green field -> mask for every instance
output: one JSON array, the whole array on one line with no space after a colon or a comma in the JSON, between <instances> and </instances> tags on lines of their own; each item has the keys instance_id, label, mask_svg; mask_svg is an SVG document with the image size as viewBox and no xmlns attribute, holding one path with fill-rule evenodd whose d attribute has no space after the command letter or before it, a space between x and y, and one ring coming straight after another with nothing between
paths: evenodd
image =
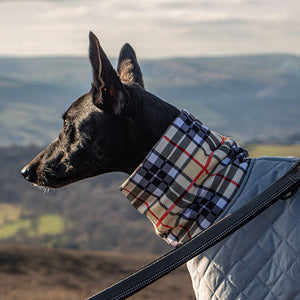
<instances>
[{"instance_id":1,"label":"green field","mask_svg":"<svg viewBox=\"0 0 300 300\"><path fill-rule=\"evenodd\" d=\"M0 226L5 223L10 221L14 221L20 218L21 212L21 208L20 206L12 205L4 203L0 203Z\"/></svg>"},{"instance_id":2,"label":"green field","mask_svg":"<svg viewBox=\"0 0 300 300\"><path fill-rule=\"evenodd\" d=\"M21 209L20 207L7 204L0 204L0 240L10 239L20 234L30 238L39 237L46 235L52 235L54 236L63 233L65 224L64 220L60 215L56 214L43 214L39 216L28 218L21 218Z\"/></svg>"},{"instance_id":3,"label":"green field","mask_svg":"<svg viewBox=\"0 0 300 300\"><path fill-rule=\"evenodd\" d=\"M244 147L249 151L249 153L250 157L271 156L289 156L300 157L300 145L267 145L255 144L251 144Z\"/></svg>"}]
</instances>

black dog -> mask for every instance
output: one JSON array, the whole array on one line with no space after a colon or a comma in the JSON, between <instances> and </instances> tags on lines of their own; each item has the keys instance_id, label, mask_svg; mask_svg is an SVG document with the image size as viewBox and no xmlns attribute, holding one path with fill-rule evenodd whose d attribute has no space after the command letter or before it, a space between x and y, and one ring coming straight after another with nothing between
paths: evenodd
<instances>
[{"instance_id":1,"label":"black dog","mask_svg":"<svg viewBox=\"0 0 300 300\"><path fill-rule=\"evenodd\" d=\"M58 188L82 179L114 171L132 173L156 142L179 113L176 108L158 98L144 89L143 77L133 49L126 43L121 50L116 73L102 49L96 36L90 31L90 40L89 55L93 73L93 80L91 90L73 103L63 116L63 128L58 138L39 154L27 165L21 171L25 179L39 186L54 188Z\"/></svg>"}]
</instances>

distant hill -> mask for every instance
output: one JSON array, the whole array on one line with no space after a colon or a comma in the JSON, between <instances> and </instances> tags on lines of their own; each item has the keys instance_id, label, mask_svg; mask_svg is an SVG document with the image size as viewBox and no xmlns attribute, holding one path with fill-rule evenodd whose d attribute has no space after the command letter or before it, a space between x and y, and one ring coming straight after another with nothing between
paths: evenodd
<instances>
[{"instance_id":1,"label":"distant hill","mask_svg":"<svg viewBox=\"0 0 300 300\"><path fill-rule=\"evenodd\" d=\"M258 55L254 56L180 58L140 61L147 89L163 99L181 108L185 108L189 110L210 127L215 130L234 137L241 142L274 142L278 143L299 141L300 81L300 57L288 55ZM9 58L1 57L0 62L0 145L19 144L25 145L32 144L44 145L50 142L57 134L61 127L60 116L73 101L88 90L90 86L91 74L88 58L57 57L41 58Z\"/></svg>"},{"instance_id":2,"label":"distant hill","mask_svg":"<svg viewBox=\"0 0 300 300\"><path fill-rule=\"evenodd\" d=\"M0 299L11 300L17 299L30 300L63 300L67 299L78 300L83 300L109 286L157 258L152 255L144 255L135 253L125 254L115 252L85 251L80 251L57 249L47 249L38 247L4 244L0 244L0 275L1 279L0 284ZM129 298L133 300L144 299L154 299L159 298L163 300L171 300L175 299L190 300L195 299L193 292L190 278L185 265L169 274L157 282Z\"/></svg>"}]
</instances>

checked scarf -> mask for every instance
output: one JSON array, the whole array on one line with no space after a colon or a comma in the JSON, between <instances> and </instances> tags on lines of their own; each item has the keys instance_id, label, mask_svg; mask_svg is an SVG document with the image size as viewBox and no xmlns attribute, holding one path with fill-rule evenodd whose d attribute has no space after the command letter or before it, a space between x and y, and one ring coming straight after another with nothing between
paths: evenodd
<instances>
[{"instance_id":1,"label":"checked scarf","mask_svg":"<svg viewBox=\"0 0 300 300\"><path fill-rule=\"evenodd\" d=\"M152 222L158 235L165 239L171 246L178 246L209 227L224 210L240 186L250 161L247 151L239 146L232 140L210 130L187 111L183 110L139 166L127 180L121 185L120 190L140 213L145 214Z\"/></svg>"}]
</instances>

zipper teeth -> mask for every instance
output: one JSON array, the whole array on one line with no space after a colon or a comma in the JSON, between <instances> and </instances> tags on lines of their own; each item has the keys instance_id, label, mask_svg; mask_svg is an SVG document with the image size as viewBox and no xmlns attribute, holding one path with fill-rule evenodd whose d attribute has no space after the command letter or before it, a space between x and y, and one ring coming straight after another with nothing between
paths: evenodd
<instances>
[{"instance_id":1,"label":"zipper teeth","mask_svg":"<svg viewBox=\"0 0 300 300\"><path fill-rule=\"evenodd\" d=\"M160 278L162 274L168 273L182 264L186 262L196 255L200 250L200 254L203 249L208 247L216 241L221 238L232 230L239 226L245 220L250 217L262 208L269 204L274 199L287 189L291 187L295 183L290 181L277 191L270 196L264 201L260 204L254 208L243 217L239 219L231 225L214 237L198 248L193 251L183 258L173 264L173 265L166 268L155 274L149 278L143 281L131 288L110 299L114 300L123 299L128 296L137 291L144 286L146 286L151 283ZM300 180L300 175L296 177Z\"/></svg>"}]
</instances>

